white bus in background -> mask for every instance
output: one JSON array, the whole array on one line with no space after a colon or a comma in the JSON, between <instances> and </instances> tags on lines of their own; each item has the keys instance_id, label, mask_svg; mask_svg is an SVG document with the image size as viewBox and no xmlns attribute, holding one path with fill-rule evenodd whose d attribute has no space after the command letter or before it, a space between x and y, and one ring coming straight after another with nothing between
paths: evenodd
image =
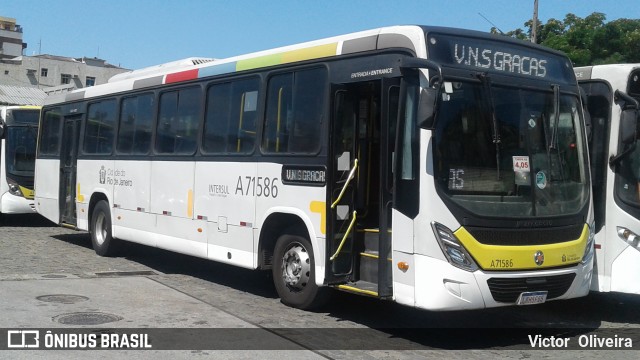
<instances>
[{"instance_id":1,"label":"white bus in background","mask_svg":"<svg viewBox=\"0 0 640 360\"><path fill-rule=\"evenodd\" d=\"M40 107L32 106L0 106L0 214L27 213L35 213L33 189L36 145Z\"/></svg>"},{"instance_id":2,"label":"white bus in background","mask_svg":"<svg viewBox=\"0 0 640 360\"><path fill-rule=\"evenodd\" d=\"M580 85L586 95L586 107L591 117L590 152L596 232L596 253L595 270L597 274L593 282L593 290L606 292L610 291L640 294L640 236L640 148L637 135L638 107L640 100L640 64L616 64L582 67L574 69Z\"/></svg>"},{"instance_id":3,"label":"white bus in background","mask_svg":"<svg viewBox=\"0 0 640 360\"><path fill-rule=\"evenodd\" d=\"M179 62L114 77L106 84L48 98L42 114L36 170L36 204L38 212L62 226L90 231L94 248L99 255L113 255L120 241L130 241L252 269L271 270L278 293L285 304L307 309L320 304L328 287L389 300L423 309L452 310L530 304L587 295L590 286L593 260L591 190L583 116L577 83L568 57L558 52L507 37L457 29L400 25L356 33L225 59L197 61L181 67Z\"/></svg>"}]
</instances>

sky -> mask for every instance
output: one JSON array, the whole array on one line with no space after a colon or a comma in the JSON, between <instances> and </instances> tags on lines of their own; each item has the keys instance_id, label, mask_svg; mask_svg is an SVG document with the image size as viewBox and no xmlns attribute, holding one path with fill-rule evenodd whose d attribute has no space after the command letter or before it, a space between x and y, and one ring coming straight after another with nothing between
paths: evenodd
<instances>
[{"instance_id":1,"label":"sky","mask_svg":"<svg viewBox=\"0 0 640 360\"><path fill-rule=\"evenodd\" d=\"M222 58L384 26L416 24L455 27L489 32L493 24L504 32L524 27L524 23L532 18L534 0L298 0L41 0L0 0L0 16L14 18L23 29L23 41L28 44L25 55L47 54L71 57L98 57L112 64L130 69L136 69L191 57ZM583 18L594 12L605 13L607 21L623 18L640 19L640 5L638 0L539 0L538 11L539 20L544 23L551 18L562 20L569 12Z\"/></svg>"}]
</instances>

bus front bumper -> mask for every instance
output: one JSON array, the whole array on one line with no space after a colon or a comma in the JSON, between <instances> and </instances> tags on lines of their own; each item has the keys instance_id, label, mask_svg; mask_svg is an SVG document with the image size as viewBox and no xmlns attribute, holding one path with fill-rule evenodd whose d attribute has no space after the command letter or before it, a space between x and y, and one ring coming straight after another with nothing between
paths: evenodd
<instances>
[{"instance_id":1,"label":"bus front bumper","mask_svg":"<svg viewBox=\"0 0 640 360\"><path fill-rule=\"evenodd\" d=\"M519 295L525 292L547 291L547 301L575 298L587 295L591 284L593 265L592 260L585 264L579 263L573 266L557 269L525 271L481 271L469 272L450 265L448 262L421 255L414 255L415 267L415 274L423 274L415 278L415 307L431 310L462 310L477 309L516 305Z\"/></svg>"},{"instance_id":2,"label":"bus front bumper","mask_svg":"<svg viewBox=\"0 0 640 360\"><path fill-rule=\"evenodd\" d=\"M0 212L7 214L30 213L35 213L35 204L33 199L27 199L23 197L13 195L7 192L3 194L0 198Z\"/></svg>"}]
</instances>

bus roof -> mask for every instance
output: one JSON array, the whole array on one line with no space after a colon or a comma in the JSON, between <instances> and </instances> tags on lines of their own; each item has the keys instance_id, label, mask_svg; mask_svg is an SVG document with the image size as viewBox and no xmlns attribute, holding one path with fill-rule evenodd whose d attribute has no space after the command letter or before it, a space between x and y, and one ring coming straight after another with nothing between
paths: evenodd
<instances>
[{"instance_id":1,"label":"bus roof","mask_svg":"<svg viewBox=\"0 0 640 360\"><path fill-rule=\"evenodd\" d=\"M578 81L595 80L606 80L615 88L622 89L626 89L629 78L631 72L640 68L640 63L632 63L628 64L607 64L579 67L573 68Z\"/></svg>"},{"instance_id":2,"label":"bus roof","mask_svg":"<svg viewBox=\"0 0 640 360\"><path fill-rule=\"evenodd\" d=\"M425 57L427 52L425 38L425 32L433 32L509 42L535 47L548 52L563 56L562 53L505 36L454 28L404 25L380 28L353 33L256 52L223 59L197 58L190 58L171 62L116 75L110 79L108 83L87 88L78 89L68 93L50 95L45 101L46 105L68 102L110 94L118 93L161 85L226 74L308 60L326 58L355 53L393 48L403 48L413 52L416 56Z\"/></svg>"}]
</instances>

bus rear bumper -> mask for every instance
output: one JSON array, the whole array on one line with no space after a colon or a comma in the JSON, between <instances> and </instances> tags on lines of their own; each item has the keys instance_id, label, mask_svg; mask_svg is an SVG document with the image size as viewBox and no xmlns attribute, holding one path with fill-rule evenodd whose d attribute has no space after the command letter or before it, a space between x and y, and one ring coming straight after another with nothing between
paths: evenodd
<instances>
[{"instance_id":1,"label":"bus rear bumper","mask_svg":"<svg viewBox=\"0 0 640 360\"><path fill-rule=\"evenodd\" d=\"M415 273L425 275L415 279L415 307L431 310L464 310L477 309L516 305L517 299L522 292L548 291L548 301L587 296L591 283L593 266L591 261L585 264L578 264L572 267L552 270L488 272L478 270L472 273L455 267L444 261L420 255L415 255Z\"/></svg>"},{"instance_id":2,"label":"bus rear bumper","mask_svg":"<svg viewBox=\"0 0 640 360\"><path fill-rule=\"evenodd\" d=\"M26 199L22 197L9 194L10 193L4 193L0 199L0 212L7 214L30 213L35 213L35 205L33 199Z\"/></svg>"}]
</instances>

